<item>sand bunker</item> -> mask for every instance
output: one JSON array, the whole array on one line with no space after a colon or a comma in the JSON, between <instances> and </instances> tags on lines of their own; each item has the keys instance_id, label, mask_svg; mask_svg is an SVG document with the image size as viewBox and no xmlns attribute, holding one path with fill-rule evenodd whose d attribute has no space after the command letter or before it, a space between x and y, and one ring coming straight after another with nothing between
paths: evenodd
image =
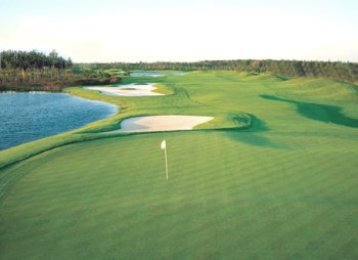
<instances>
[{"instance_id":1,"label":"sand bunker","mask_svg":"<svg viewBox=\"0 0 358 260\"><path fill-rule=\"evenodd\" d=\"M121 129L110 132L120 133L141 132L171 131L180 130L190 130L194 127L198 125L209 121L213 119L213 117L203 116L196 116L174 115L165 115L161 116L153 116L135 117L123 120L121 124Z\"/></svg>"},{"instance_id":2,"label":"sand bunker","mask_svg":"<svg viewBox=\"0 0 358 260\"><path fill-rule=\"evenodd\" d=\"M153 92L153 91L157 89L154 85L155 84L131 84L129 85L122 85L115 87L85 87L85 89L95 90L99 91L104 94L118 96L159 96L164 95L164 94Z\"/></svg>"}]
</instances>

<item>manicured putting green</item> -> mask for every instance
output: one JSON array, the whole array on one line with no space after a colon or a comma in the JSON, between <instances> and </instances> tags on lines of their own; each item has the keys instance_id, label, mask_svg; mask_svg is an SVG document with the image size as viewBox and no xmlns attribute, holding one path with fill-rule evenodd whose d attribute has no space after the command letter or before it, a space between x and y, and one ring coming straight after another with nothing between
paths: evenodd
<instances>
[{"instance_id":1,"label":"manicured putting green","mask_svg":"<svg viewBox=\"0 0 358 260\"><path fill-rule=\"evenodd\" d=\"M244 130L199 130L195 131L140 134L110 137L62 146L0 170L0 175L7 176L14 174L19 177L6 191L0 202L0 259L256 259L357 259L358 207L357 176L358 136L354 121L358 116L354 86L340 85L342 89L333 100L327 95L317 94L317 88L310 93L305 84L311 84L309 79L283 81L268 75L254 76L225 72L198 72L177 76L158 77L161 83L186 92L188 100L181 100L195 105L179 109L201 114L205 111L219 115L245 113L251 117L252 126ZM164 159L160 144L163 139L167 140L169 171L169 182L165 177ZM337 82L321 81L321 94L337 88ZM164 100L155 107L156 112L168 109ZM234 118L223 116L211 125ZM306 91L299 93L297 85L301 84ZM136 105L136 111L142 111L141 103Z\"/></svg>"}]
</instances>

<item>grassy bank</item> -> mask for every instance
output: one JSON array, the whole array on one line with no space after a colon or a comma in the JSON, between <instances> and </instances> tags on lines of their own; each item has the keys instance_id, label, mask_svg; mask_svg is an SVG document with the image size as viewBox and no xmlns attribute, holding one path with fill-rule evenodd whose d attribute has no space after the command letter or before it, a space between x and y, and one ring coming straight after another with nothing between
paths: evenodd
<instances>
[{"instance_id":1,"label":"grassy bank","mask_svg":"<svg viewBox=\"0 0 358 260\"><path fill-rule=\"evenodd\" d=\"M356 86L328 80L300 78L287 80L266 74L254 75L230 72L192 72L184 75L153 78L124 78L123 83L158 82L174 95L154 97L114 97L79 88L67 88L66 92L82 97L114 103L122 108L119 114L72 132L19 146L0 153L0 166L19 159L21 154L27 154L30 158L0 169L0 175L8 184L1 187L3 195L0 199L0 259L85 259L89 258L150 259L249 259L256 258L279 259L355 259L358 255L356 245L358 194L355 188L358 184L356 173L358 150L357 120L358 116L358 94ZM214 116L215 120L199 127L207 130L114 136L98 139L103 131L117 129L120 121L127 117L160 114L181 114ZM165 180L163 158L159 145L164 138L168 141L169 181ZM38 155L31 156L37 148Z\"/></svg>"}]
</instances>

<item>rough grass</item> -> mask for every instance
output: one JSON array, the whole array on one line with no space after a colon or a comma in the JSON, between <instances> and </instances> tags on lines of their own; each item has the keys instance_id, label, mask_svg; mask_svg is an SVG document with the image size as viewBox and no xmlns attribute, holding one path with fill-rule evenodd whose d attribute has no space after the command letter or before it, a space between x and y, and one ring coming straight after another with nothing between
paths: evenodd
<instances>
[{"instance_id":1,"label":"rough grass","mask_svg":"<svg viewBox=\"0 0 358 260\"><path fill-rule=\"evenodd\" d=\"M354 259L358 257L357 243L358 213L357 173L358 139L355 121L358 117L358 109L355 102L355 86L329 81L309 82L305 79L285 80L268 75L252 75L229 72L196 72L178 76L170 76L153 79L175 90L174 95L162 97L134 98L111 97L76 88L68 89L70 93L123 105L121 114L92 124L81 130L42 140L34 147L29 144L10 149L14 157L26 148L27 152L60 142L54 138L62 138L63 142L99 137L95 132L117 127L122 118L133 115L181 113L216 116L211 125L199 126L205 128L217 128L244 124L251 127L241 129L141 134L111 137L66 145L40 154L0 170L0 176L17 176L7 188L0 202L0 259L7 259L260 259ZM169 181L165 180L163 154L159 147L161 139L167 139L169 162ZM320 91L311 91L305 84L314 84ZM341 88L335 95L329 93ZM300 86L308 90L301 93ZM128 82L137 80L128 78Z\"/></svg>"}]
</instances>

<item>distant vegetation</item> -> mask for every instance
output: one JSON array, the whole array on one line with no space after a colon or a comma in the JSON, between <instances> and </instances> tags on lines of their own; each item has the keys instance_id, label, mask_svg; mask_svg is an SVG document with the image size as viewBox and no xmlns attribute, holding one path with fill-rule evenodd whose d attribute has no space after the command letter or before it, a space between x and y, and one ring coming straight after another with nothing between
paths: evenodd
<instances>
[{"instance_id":1,"label":"distant vegetation","mask_svg":"<svg viewBox=\"0 0 358 260\"><path fill-rule=\"evenodd\" d=\"M183 71L202 70L217 70L244 71L254 73L271 73L279 76L288 77L317 77L326 78L353 83L358 83L358 64L349 62L333 62L311 61L279 60L217 60L215 61L185 62L176 62L132 63L93 64L98 68L111 66L120 67L127 71L136 70L179 70Z\"/></svg>"},{"instance_id":2,"label":"distant vegetation","mask_svg":"<svg viewBox=\"0 0 358 260\"><path fill-rule=\"evenodd\" d=\"M54 50L47 55L37 51L29 51L31 52L9 50L0 53L0 91L12 90L21 91L39 90L52 91L61 91L62 88L68 86L91 85L96 85L109 84L119 82L121 78L117 74L111 73L113 71L107 71L91 69L86 69L85 67L73 66L72 60L70 58L66 59L58 55L58 53Z\"/></svg>"},{"instance_id":3,"label":"distant vegetation","mask_svg":"<svg viewBox=\"0 0 358 260\"><path fill-rule=\"evenodd\" d=\"M1 56L0 63L1 69L21 69L25 70L30 69L43 69L50 68L63 69L68 68L72 66L72 61L69 57L67 60L60 56L58 54L55 50L51 51L48 55L34 50L29 52L23 51L17 51L10 50L1 52Z\"/></svg>"},{"instance_id":4,"label":"distant vegetation","mask_svg":"<svg viewBox=\"0 0 358 260\"><path fill-rule=\"evenodd\" d=\"M89 63L91 64L80 63L74 64L70 58L66 59L62 57L54 50L47 55L37 51L24 52L24 51L11 51L4 51L0 53L0 90L21 90L25 91L32 90L60 91L63 87L70 86L93 85L100 85L118 83L124 74L136 70L177 70L181 71L210 70L245 71L253 74L264 73L270 73L283 78L300 77L326 78L358 84L358 63L342 62L305 61L285 60L223 60L191 62L183 62L125 63L121 62L115 63Z\"/></svg>"}]
</instances>

